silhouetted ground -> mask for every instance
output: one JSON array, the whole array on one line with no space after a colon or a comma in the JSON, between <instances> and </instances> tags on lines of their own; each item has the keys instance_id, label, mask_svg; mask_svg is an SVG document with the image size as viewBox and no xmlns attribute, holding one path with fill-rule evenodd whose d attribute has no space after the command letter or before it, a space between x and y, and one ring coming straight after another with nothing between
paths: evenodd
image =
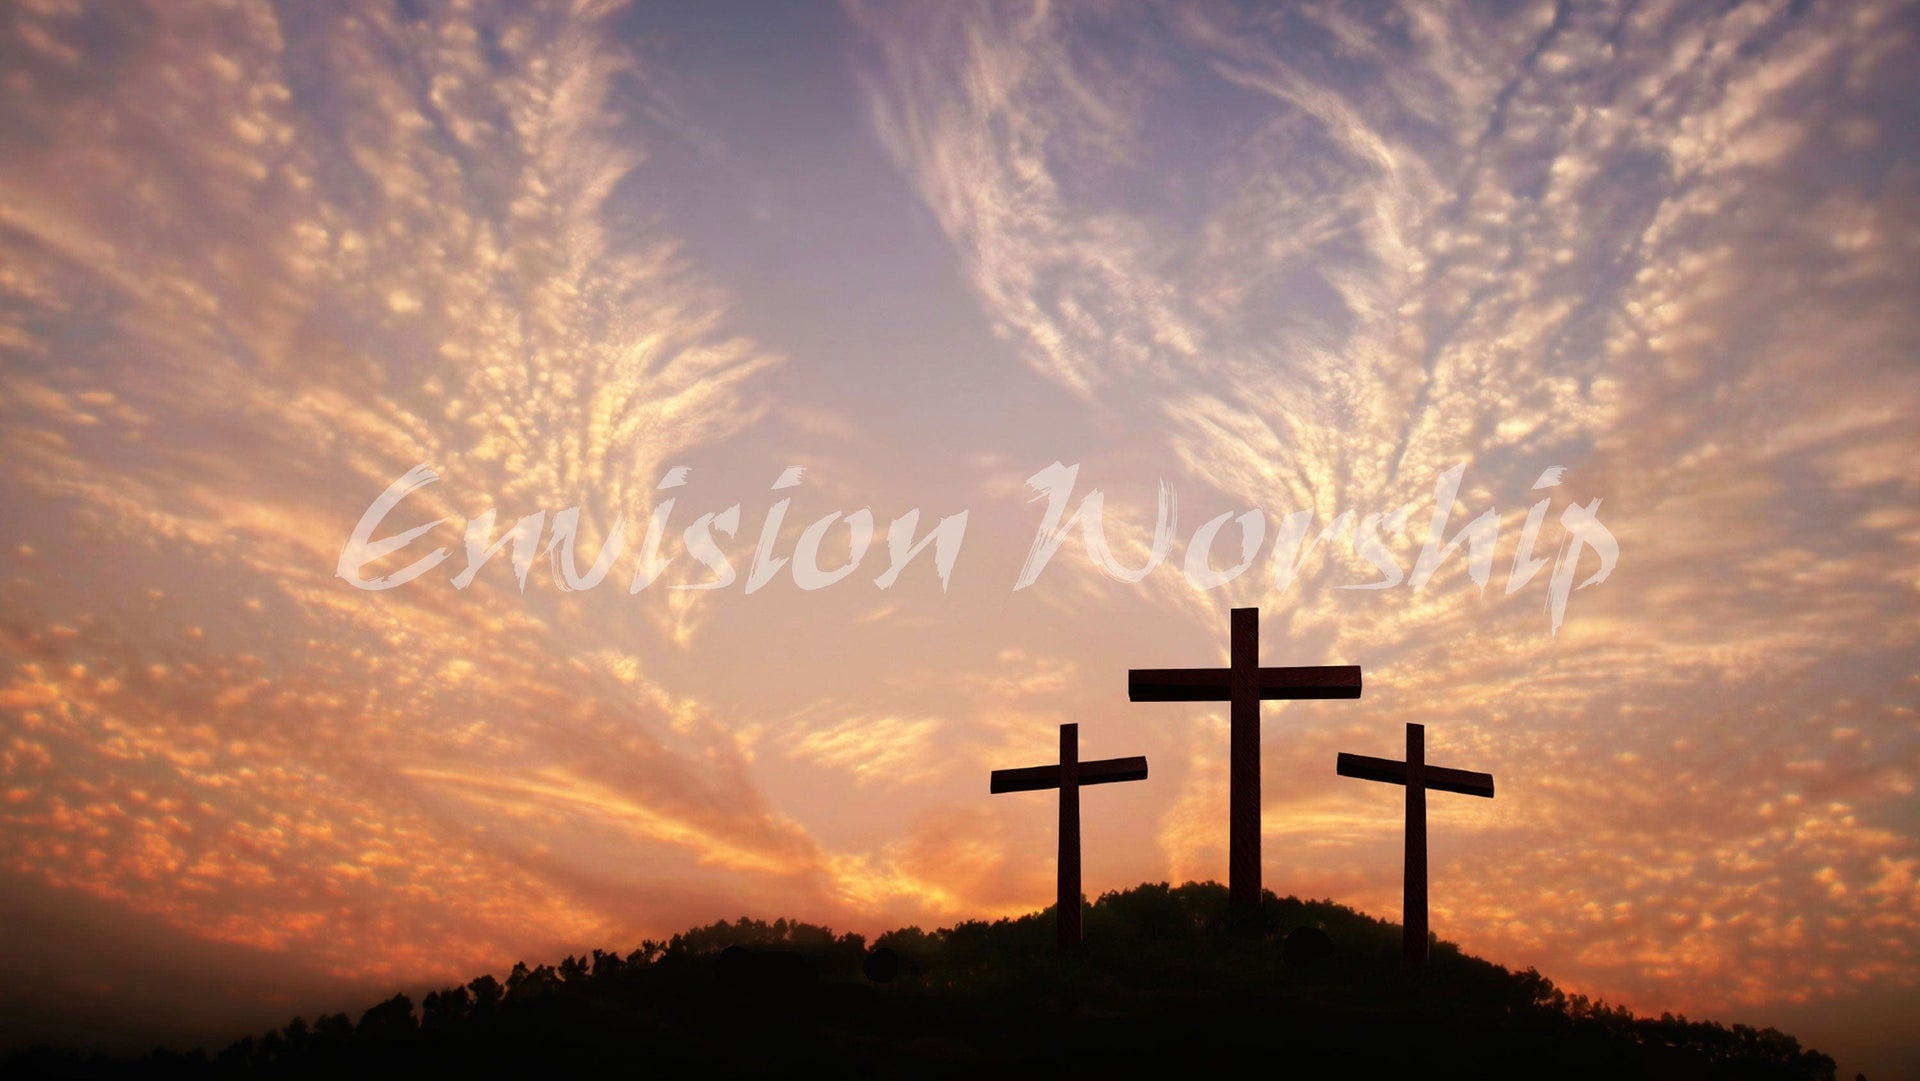
<instances>
[{"instance_id":1,"label":"silhouetted ground","mask_svg":"<svg viewBox=\"0 0 1920 1081\"><path fill-rule=\"evenodd\" d=\"M1070 957L1056 954L1051 910L1014 920L890 932L868 947L861 937L788 921L716 923L622 955L602 951L429 994L417 1009L403 994L369 1009L357 1021L338 1013L239 1041L213 1055L157 1053L137 1063L23 1052L0 1062L8 1076L127 1077L337 1077L360 1071L476 1076L577 1071L655 1076L758 1076L814 1069L834 1077L975 1077L1009 1070L1134 1075L1172 1070L1255 1068L1311 1077L1833 1078L1834 1062L1779 1032L1673 1018L1649 1019L1558 991L1533 969L1517 974L1437 942L1426 974L1410 975L1400 965L1400 929L1333 903L1269 898L1254 927L1225 926L1226 890L1209 884L1144 885L1102 897L1085 911L1086 946Z\"/></svg>"}]
</instances>

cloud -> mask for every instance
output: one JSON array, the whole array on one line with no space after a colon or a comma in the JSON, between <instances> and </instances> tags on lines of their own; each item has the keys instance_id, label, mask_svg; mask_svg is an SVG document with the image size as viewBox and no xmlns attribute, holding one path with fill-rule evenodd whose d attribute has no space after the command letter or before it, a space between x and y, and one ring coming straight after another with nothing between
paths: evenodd
<instances>
[{"instance_id":1,"label":"cloud","mask_svg":"<svg viewBox=\"0 0 1920 1081\"><path fill-rule=\"evenodd\" d=\"M1474 812L1457 861L1435 865L1449 932L1496 955L1558 957L1556 972L1615 996L1708 1004L1841 994L1859 973L1913 987L1916 961L1897 933L1920 915L1853 886L1913 844L1898 792L1913 759L1893 717L1911 708L1909 612L1918 553L1893 505L1912 501L1911 434L1913 320L1895 298L1913 289L1911 172L1892 165L1878 120L1906 91L1890 50L1913 30L1890 4L1817 14L1753 4L1715 15L1681 6L1391 9L1364 18L1338 9L1200 6L1142 16L1051 6L858 7L876 132L938 220L986 315L1026 362L1178 459L1181 483L1272 514L1310 508L1317 531L1345 510L1385 513L1412 501L1422 523L1436 475L1469 462L1452 530L1486 507L1498 508L1504 570L1529 501L1601 502L1623 550L1618 576L1582 595L1557 639L1542 634L1540 593L1475 592L1452 560L1425 592L1345 593L1342 560L1319 562L1285 595L1250 573L1223 591L1269 612L1268 648L1366 664L1365 708L1311 713L1346 740L1337 748L1311 729L1269 742L1266 774L1317 779L1268 797L1268 831L1307 841L1308 859L1281 887L1348 884L1347 859L1378 867L1369 896L1397 908L1382 840L1397 829L1396 809L1321 779L1335 750L1411 719L1502 778L1501 799ZM1216 748L1196 748L1158 837L1175 869L1216 865L1224 767ZM1886 740L1864 754L1832 743L1830 713L1862 693L1894 710L1871 724ZM1216 603L1195 604L1169 576L1155 599L1220 633ZM1417 528L1384 544L1405 569L1424 536ZM1796 799L1792 828L1756 816ZM1531 493L1544 468L1561 485Z\"/></svg>"},{"instance_id":2,"label":"cloud","mask_svg":"<svg viewBox=\"0 0 1920 1081\"><path fill-rule=\"evenodd\" d=\"M0 197L7 498L36 508L7 531L34 540L29 570L6 587L7 862L28 879L113 900L214 939L298 953L340 976L459 971L533 945L627 932L637 921L578 880L596 857L559 844L579 816L604 824L628 850L663 849L747 874L785 876L819 858L751 794L725 731L636 672L584 671L574 652L589 610L528 604L505 572L484 571L471 589L358 595L330 577L339 547L368 501L415 462L432 462L445 478L398 513L466 519L494 503L504 516L581 505L586 551L623 515L644 520L668 456L750 425L763 409L751 386L779 358L725 328L728 296L677 255L678 239L614 196L647 152L617 98L635 93L631 59L610 45L603 13L433 10L416 19L387 6L289 13L246 5L229 9L19 10L5 51L11 84ZM627 704L606 712L576 691L596 683Z\"/></svg>"}]
</instances>

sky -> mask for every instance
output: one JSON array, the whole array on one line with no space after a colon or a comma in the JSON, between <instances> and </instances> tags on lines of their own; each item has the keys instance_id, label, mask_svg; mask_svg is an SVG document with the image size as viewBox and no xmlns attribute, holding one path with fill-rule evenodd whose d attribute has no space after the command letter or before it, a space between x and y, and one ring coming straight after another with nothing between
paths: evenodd
<instances>
[{"instance_id":1,"label":"sky","mask_svg":"<svg viewBox=\"0 0 1920 1081\"><path fill-rule=\"evenodd\" d=\"M100 4L20 0L0 8L0 963L5 1039L133 1048L225 1040L287 1020L740 916L797 918L863 933L1034 912L1053 901L1054 810L1046 794L988 795L990 770L1052 762L1061 723L1078 723L1083 757L1147 756L1151 779L1083 794L1085 889L1226 878L1227 737L1223 705L1127 702L1128 668L1224 665L1230 608L1259 607L1263 664L1361 664L1363 698L1263 707L1265 886L1400 917L1401 792L1334 775L1338 752L1399 757L1407 723L1424 723L1429 762L1494 774L1497 798L1430 797L1432 929L1477 955L1636 1010L1782 1027L1873 1077L1920 1075L1920 736L1920 426L1919 6L1895 3L909 4Z\"/></svg>"}]
</instances>

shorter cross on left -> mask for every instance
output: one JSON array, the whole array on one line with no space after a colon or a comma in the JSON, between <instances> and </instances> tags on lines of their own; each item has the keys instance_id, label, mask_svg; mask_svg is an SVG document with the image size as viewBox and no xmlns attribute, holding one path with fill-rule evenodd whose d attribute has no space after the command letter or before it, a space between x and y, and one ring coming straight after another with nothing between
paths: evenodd
<instances>
[{"instance_id":1,"label":"shorter cross on left","mask_svg":"<svg viewBox=\"0 0 1920 1081\"><path fill-rule=\"evenodd\" d=\"M1083 785L1143 780L1148 776L1147 760L1143 756L1082 762L1078 759L1077 724L1061 724L1059 764L992 771L990 792L999 793L1051 789L1059 789L1058 885L1056 914L1058 946L1064 952L1081 941L1081 873L1080 858L1079 787Z\"/></svg>"}]
</instances>

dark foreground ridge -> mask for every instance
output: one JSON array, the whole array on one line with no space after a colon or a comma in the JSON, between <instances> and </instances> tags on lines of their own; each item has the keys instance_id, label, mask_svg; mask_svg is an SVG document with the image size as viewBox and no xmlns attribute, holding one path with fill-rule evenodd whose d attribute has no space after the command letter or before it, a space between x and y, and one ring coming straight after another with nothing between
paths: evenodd
<instances>
[{"instance_id":1,"label":"dark foreground ridge","mask_svg":"<svg viewBox=\"0 0 1920 1081\"><path fill-rule=\"evenodd\" d=\"M759 1076L819 1072L832 1077L981 1077L1004 1071L1126 1075L1219 1068L1319 1077L1642 1078L1832 1079L1835 1063L1779 1031L1663 1017L1653 1019L1561 992L1533 969L1517 974L1437 941L1426 973L1413 974L1402 965L1400 928L1331 902L1265 896L1257 924L1227 927L1225 887L1148 885L1103 896L1084 910L1086 944L1067 956L1056 952L1052 909L1013 920L973 921L928 933L911 927L881 935L870 948L862 937L786 920L721 922L620 954L602 951L430 993L419 1005L399 994L354 1018L338 1013L238 1041L214 1054L159 1051L136 1063L27 1051L0 1062L6 1076L184 1077L497 1076L578 1070L656 1077Z\"/></svg>"}]
</instances>

